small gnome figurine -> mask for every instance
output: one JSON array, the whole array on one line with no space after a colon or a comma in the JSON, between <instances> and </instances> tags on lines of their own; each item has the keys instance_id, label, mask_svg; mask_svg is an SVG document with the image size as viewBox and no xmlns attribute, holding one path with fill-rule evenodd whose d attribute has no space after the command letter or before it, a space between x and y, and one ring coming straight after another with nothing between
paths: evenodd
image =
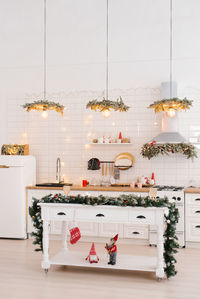
<instances>
[{"instance_id":1,"label":"small gnome figurine","mask_svg":"<svg viewBox=\"0 0 200 299\"><path fill-rule=\"evenodd\" d=\"M115 265L116 263L117 250L117 246L115 244L118 239L118 234L113 238L111 238L109 243L106 243L106 244L105 248L107 249L109 256L109 260L108 264L111 265Z\"/></svg>"},{"instance_id":2,"label":"small gnome figurine","mask_svg":"<svg viewBox=\"0 0 200 299\"><path fill-rule=\"evenodd\" d=\"M86 257L86 260L90 259L89 260L89 262L92 263L98 263L99 259L99 258L96 253L95 248L95 246L93 242L92 244L89 255Z\"/></svg>"}]
</instances>

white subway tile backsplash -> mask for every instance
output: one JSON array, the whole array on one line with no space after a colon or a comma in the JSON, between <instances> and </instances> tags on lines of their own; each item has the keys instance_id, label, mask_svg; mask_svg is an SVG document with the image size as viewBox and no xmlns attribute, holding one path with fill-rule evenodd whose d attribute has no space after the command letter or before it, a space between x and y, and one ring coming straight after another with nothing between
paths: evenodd
<instances>
[{"instance_id":1,"label":"white subway tile backsplash","mask_svg":"<svg viewBox=\"0 0 200 299\"><path fill-rule=\"evenodd\" d=\"M191 180L195 179L200 182L200 158L197 159L193 162L180 155L173 155L162 157L157 157L150 160L144 158L140 155L141 147L144 143L148 142L160 132L161 116L154 114L153 110L147 108L152 102L161 98L160 88L140 88L123 90L117 89L110 91L110 98L116 99L120 94L128 106L132 106L128 113L111 113L110 119L104 119L100 113L96 113L85 108L88 101L94 98L102 98L103 91L83 91L63 92L47 95L66 106L63 117L53 111L49 113L48 120L41 119L40 113L33 111L27 113L20 106L27 102L27 98L33 99L39 95L29 95L18 98L11 98L7 100L7 117L8 139L10 143L30 143L30 153L36 156L37 160L37 182L51 181L55 181L56 163L57 157L60 157L62 162L62 173L68 181L80 184L81 180L85 178L91 181L94 177L100 181L101 177L101 171L91 171L87 170L87 163L90 158L95 157L101 160L113 160L118 153L123 152L129 152L133 154L135 158L135 162L134 167L127 171L121 171L121 182L129 182L136 179L140 175L150 176L153 171L155 174L157 184L165 184L188 185ZM200 110L200 104L199 100L200 90L190 88L180 91L180 97L186 95L192 99L196 100L190 112L180 113L180 119L179 124L181 133L189 140L189 137L200 136L199 116ZM108 136L117 137L120 131L123 135L131 138L133 145L116 146L112 145L105 146L97 145L88 145L92 139L105 135Z\"/></svg>"}]
</instances>

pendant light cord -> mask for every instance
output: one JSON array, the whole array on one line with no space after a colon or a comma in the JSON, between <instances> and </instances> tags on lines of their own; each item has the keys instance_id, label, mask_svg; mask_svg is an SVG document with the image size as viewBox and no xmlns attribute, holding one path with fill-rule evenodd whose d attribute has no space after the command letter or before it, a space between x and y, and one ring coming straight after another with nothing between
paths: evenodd
<instances>
[{"instance_id":1,"label":"pendant light cord","mask_svg":"<svg viewBox=\"0 0 200 299\"><path fill-rule=\"evenodd\" d=\"M108 43L108 39L109 31L108 33L109 19L109 15L108 13L109 9L109 5L108 1L110 0L106 0L106 100L108 100L108 85L109 81L108 76L109 68L108 64L109 52Z\"/></svg>"},{"instance_id":2,"label":"pendant light cord","mask_svg":"<svg viewBox=\"0 0 200 299\"><path fill-rule=\"evenodd\" d=\"M170 99L172 99L172 68L173 66L172 67L173 51L173 5L172 1L174 0L170 0Z\"/></svg>"},{"instance_id":3,"label":"pendant light cord","mask_svg":"<svg viewBox=\"0 0 200 299\"><path fill-rule=\"evenodd\" d=\"M44 50L43 55L44 63L43 67L44 67L43 73L44 77L44 92L43 90L44 102L46 99L46 0L44 0L44 29L43 27L44 31Z\"/></svg>"}]
</instances>

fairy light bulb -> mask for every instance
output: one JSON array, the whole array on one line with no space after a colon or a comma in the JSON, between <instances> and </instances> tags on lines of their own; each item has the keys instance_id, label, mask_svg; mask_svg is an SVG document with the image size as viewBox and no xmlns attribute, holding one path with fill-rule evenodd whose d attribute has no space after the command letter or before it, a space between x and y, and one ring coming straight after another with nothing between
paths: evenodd
<instances>
[{"instance_id":1,"label":"fairy light bulb","mask_svg":"<svg viewBox=\"0 0 200 299\"><path fill-rule=\"evenodd\" d=\"M102 111L103 117L105 118L109 118L111 114L110 110L106 109L107 110Z\"/></svg>"},{"instance_id":2,"label":"fairy light bulb","mask_svg":"<svg viewBox=\"0 0 200 299\"><path fill-rule=\"evenodd\" d=\"M177 112L173 109L168 109L170 110L166 112L167 116L167 117L171 118L175 117L176 113Z\"/></svg>"},{"instance_id":3,"label":"fairy light bulb","mask_svg":"<svg viewBox=\"0 0 200 299\"><path fill-rule=\"evenodd\" d=\"M44 119L48 118L48 112L45 110L44 109L41 113L41 117Z\"/></svg>"}]
</instances>

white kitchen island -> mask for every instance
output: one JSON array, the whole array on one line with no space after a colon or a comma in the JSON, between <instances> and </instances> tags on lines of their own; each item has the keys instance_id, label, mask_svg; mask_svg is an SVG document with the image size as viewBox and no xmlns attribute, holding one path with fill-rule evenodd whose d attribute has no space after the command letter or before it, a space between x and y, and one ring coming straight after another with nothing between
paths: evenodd
<instances>
[{"instance_id":1,"label":"white kitchen island","mask_svg":"<svg viewBox=\"0 0 200 299\"><path fill-rule=\"evenodd\" d=\"M109 237L117 232L120 234L120 238L128 241L128 239L132 243L144 245L148 245L151 234L151 226L138 224L131 225L120 223L109 223L103 222L99 223L97 222L77 221L78 226L81 230L82 237L82 241L86 241L97 240ZM149 195L149 188L141 188L119 187L92 186L85 187L75 186L70 187L70 191L69 195L74 196L80 195L83 196L97 196L101 195L111 197L118 197L121 195L135 195L144 197ZM54 188L31 186L27 186L27 207L32 206L33 198L40 199L50 194L54 195L60 193L65 196L65 194L62 187ZM57 221L51 221L50 226L50 232L52 238L58 238L60 234L61 228L61 222ZM27 232L29 236L34 231L31 217L27 214ZM132 234L133 229L138 233Z\"/></svg>"},{"instance_id":2,"label":"white kitchen island","mask_svg":"<svg viewBox=\"0 0 200 299\"><path fill-rule=\"evenodd\" d=\"M138 207L99 206L84 205L78 204L45 203L44 203L38 203L41 207L41 215L43 223L43 251L42 268L47 272L51 265L66 265L71 266L86 267L128 270L134 270L155 272L158 279L162 279L164 276L164 267L163 252L164 248L163 244L164 240L163 236L164 230L164 215L166 211L166 208L158 208L152 207L148 208ZM85 259L85 253L77 253L67 249L67 234L68 226L71 221L83 221L97 223L116 223L114 222L132 225L130 224L157 225L157 257L121 255L118 255L117 264L113 266L108 265L106 257L100 257L99 263L95 264L89 264ZM62 246L61 251L53 257L49 257L48 250L49 252L49 225L51 221L55 221L62 222ZM137 232L133 231L134 235Z\"/></svg>"}]
</instances>

